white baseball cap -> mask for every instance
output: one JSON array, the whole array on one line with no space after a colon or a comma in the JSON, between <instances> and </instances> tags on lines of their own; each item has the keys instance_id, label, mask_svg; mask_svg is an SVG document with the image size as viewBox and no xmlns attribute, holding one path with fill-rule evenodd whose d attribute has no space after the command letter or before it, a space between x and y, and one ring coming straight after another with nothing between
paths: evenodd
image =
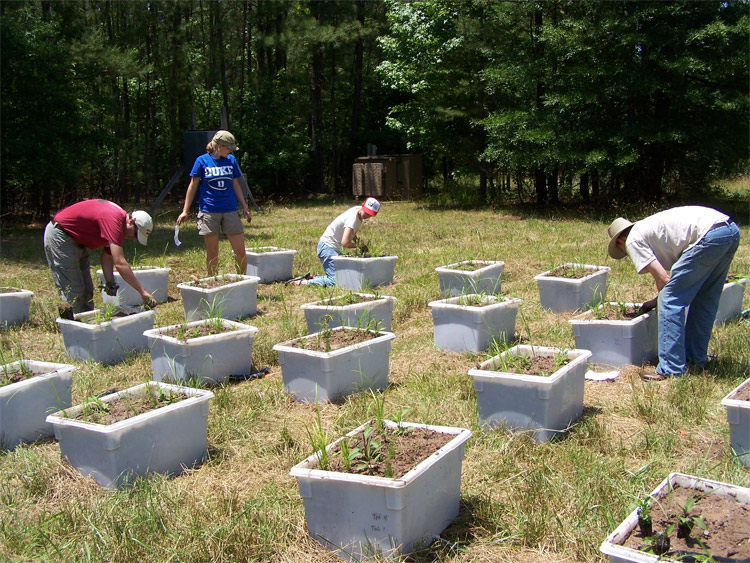
<instances>
[{"instance_id":1,"label":"white baseball cap","mask_svg":"<svg viewBox=\"0 0 750 563\"><path fill-rule=\"evenodd\" d=\"M136 210L131 213L131 217L134 219L137 231L137 239L140 244L147 245L148 238L153 229L153 221L151 217L147 212L140 210Z\"/></svg>"},{"instance_id":2,"label":"white baseball cap","mask_svg":"<svg viewBox=\"0 0 750 563\"><path fill-rule=\"evenodd\" d=\"M366 214L370 216L376 216L380 208L380 202L376 199L372 197L368 197L364 202L362 206L362 211Z\"/></svg>"}]
</instances>

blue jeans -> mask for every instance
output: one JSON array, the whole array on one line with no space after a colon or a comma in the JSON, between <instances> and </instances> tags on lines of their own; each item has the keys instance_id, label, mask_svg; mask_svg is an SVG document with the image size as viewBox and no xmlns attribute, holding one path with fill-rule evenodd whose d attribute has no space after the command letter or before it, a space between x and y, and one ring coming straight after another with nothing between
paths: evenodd
<instances>
[{"instance_id":1,"label":"blue jeans","mask_svg":"<svg viewBox=\"0 0 750 563\"><path fill-rule=\"evenodd\" d=\"M681 375L685 373L689 362L700 368L705 367L709 342L722 291L731 262L739 244L739 229L735 223L721 223L714 227L695 245L684 253L672 267L669 280L658 295L659 361L657 372L663 375Z\"/></svg>"},{"instance_id":2,"label":"blue jeans","mask_svg":"<svg viewBox=\"0 0 750 563\"><path fill-rule=\"evenodd\" d=\"M307 282L310 285L332 286L335 285L335 266L333 258L339 255L338 251L328 246L321 242L318 243L317 250L317 254L323 266L325 275L321 276L317 276Z\"/></svg>"}]
</instances>

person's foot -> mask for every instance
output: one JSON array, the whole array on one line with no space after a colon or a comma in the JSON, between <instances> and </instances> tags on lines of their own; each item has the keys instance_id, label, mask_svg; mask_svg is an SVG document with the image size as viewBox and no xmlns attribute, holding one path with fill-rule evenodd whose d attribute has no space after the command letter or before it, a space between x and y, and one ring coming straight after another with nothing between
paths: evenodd
<instances>
[{"instance_id":1,"label":"person's foot","mask_svg":"<svg viewBox=\"0 0 750 563\"><path fill-rule=\"evenodd\" d=\"M667 377L657 372L655 367L650 365L643 365L639 370L639 376L642 380L651 381L664 381Z\"/></svg>"},{"instance_id":2,"label":"person's foot","mask_svg":"<svg viewBox=\"0 0 750 563\"><path fill-rule=\"evenodd\" d=\"M312 273L308 272L304 274L290 279L285 282L285 285L307 285L307 281L313 278Z\"/></svg>"},{"instance_id":3,"label":"person's foot","mask_svg":"<svg viewBox=\"0 0 750 563\"><path fill-rule=\"evenodd\" d=\"M75 320L73 311L70 306L59 306L59 318L67 320Z\"/></svg>"}]
</instances>

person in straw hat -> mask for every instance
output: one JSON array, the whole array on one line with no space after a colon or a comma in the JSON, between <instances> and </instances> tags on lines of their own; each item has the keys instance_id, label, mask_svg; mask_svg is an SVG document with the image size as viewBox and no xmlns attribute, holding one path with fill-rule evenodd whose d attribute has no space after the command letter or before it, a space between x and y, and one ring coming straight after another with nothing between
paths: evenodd
<instances>
[{"instance_id":1,"label":"person in straw hat","mask_svg":"<svg viewBox=\"0 0 750 563\"><path fill-rule=\"evenodd\" d=\"M242 216L251 223L251 216L238 179L243 175L232 152L238 149L234 136L229 131L218 130L206 147L206 153L196 158L190 174L191 179L187 188L183 209L176 221L178 226L187 218L194 199L198 195L198 208L197 221L198 233L204 237L208 275L213 276L218 273L219 257L219 236L222 231L230 242L235 258L237 273L245 275L247 267Z\"/></svg>"},{"instance_id":2,"label":"person in straw hat","mask_svg":"<svg viewBox=\"0 0 750 563\"><path fill-rule=\"evenodd\" d=\"M350 208L339 215L330 223L319 240L317 248L317 254L323 266L324 275L314 277L309 273L291 279L286 284L299 285L308 285L331 286L335 285L335 264L333 258L339 255L342 248L358 248L359 244L357 233L363 222L377 215L380 208L380 203L375 197L367 197L361 206L358 205Z\"/></svg>"},{"instance_id":3,"label":"person in straw hat","mask_svg":"<svg viewBox=\"0 0 750 563\"><path fill-rule=\"evenodd\" d=\"M654 279L658 293L657 297L643 304L642 310L647 311L657 307L659 333L658 354L659 360L655 374L642 374L646 378L655 379L683 375L687 370L689 363L700 369L706 366L708 346L723 287L731 262L739 244L739 229L730 217L714 209L697 206L685 206L665 210L633 223L620 216L608 226L608 253L614 260L629 256L639 274L650 273Z\"/></svg>"},{"instance_id":4,"label":"person in straw hat","mask_svg":"<svg viewBox=\"0 0 750 563\"><path fill-rule=\"evenodd\" d=\"M117 269L122 279L137 291L146 305L154 308L157 303L150 293L141 285L124 256L123 244L125 238L136 240L145 246L153 229L152 217L146 212L138 209L129 214L120 206L110 201L101 199L91 199L78 202L58 211L46 227L44 235L44 250L53 281L64 304L60 309L60 316L71 321L76 313L94 310L94 288L90 270L90 250L101 249L101 264L105 282L105 291L110 295L115 295L119 286L115 285L113 269Z\"/></svg>"}]
</instances>

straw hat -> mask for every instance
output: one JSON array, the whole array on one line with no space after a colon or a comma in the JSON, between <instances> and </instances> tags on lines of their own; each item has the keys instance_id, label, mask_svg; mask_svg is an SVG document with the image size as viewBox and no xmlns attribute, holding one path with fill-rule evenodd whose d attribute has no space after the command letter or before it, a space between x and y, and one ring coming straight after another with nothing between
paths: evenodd
<instances>
[{"instance_id":1,"label":"straw hat","mask_svg":"<svg viewBox=\"0 0 750 563\"><path fill-rule=\"evenodd\" d=\"M628 254L621 250L616 246L618 237L626 230L633 226L633 223L624 218L620 217L612 222L608 228L608 235L610 238L608 249L609 256L615 259L622 259Z\"/></svg>"}]
</instances>

